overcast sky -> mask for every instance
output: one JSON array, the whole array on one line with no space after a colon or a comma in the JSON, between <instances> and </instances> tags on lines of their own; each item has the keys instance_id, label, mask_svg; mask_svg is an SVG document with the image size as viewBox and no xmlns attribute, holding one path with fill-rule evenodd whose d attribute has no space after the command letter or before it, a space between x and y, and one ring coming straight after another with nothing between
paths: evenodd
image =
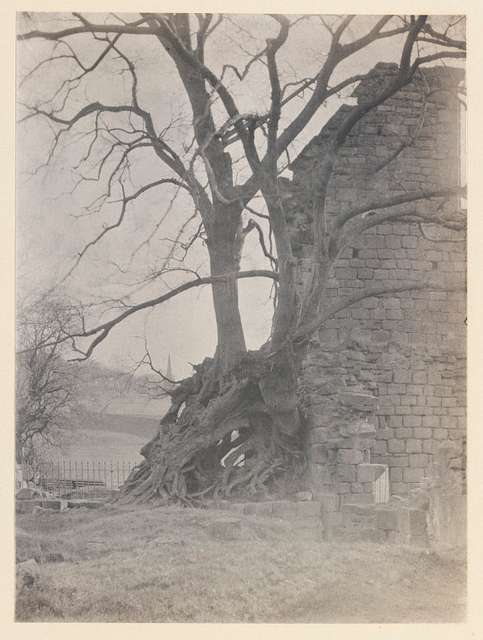
<instances>
[{"instance_id":1,"label":"overcast sky","mask_svg":"<svg viewBox=\"0 0 483 640\"><path fill-rule=\"evenodd\" d=\"M84 124L75 129L76 138L63 138L47 167L43 167L54 135L46 118L33 118L17 128L17 286L20 298L41 292L60 281L70 267L76 254L120 213L118 201L88 216L83 207L103 191L91 178L74 189L79 174L74 169L86 151L89 141ZM170 250L178 227L192 216L193 208L189 198L182 193L177 196L172 186L153 189L128 210L124 223L89 251L63 287L67 294L87 302L116 297L137 289L146 274L160 266ZM115 329L96 351L94 357L103 363L122 368L130 367L143 356L145 335L156 364L163 367L170 352L176 377L190 373L190 362L196 363L214 352L216 338L210 288L204 287L187 292L149 312L142 312ZM139 80L140 104L151 112L159 131L172 122L167 137L180 153L190 143L189 112L179 79L169 58L151 37L122 37L118 47L135 62ZM265 16L233 16L213 34L205 59L218 75L226 62L243 68L247 56L263 49L265 39L276 33L276 22ZM327 49L327 33L315 17L297 22L278 62L285 82L311 76L322 63ZM71 93L72 105L64 111L68 117L85 104L97 100L106 104L125 104L131 86L128 73L119 74L120 60L108 57L96 72ZM259 279L239 282L241 307L248 348L258 348L268 337L273 305L269 298L271 280ZM21 84L18 93L19 102L40 105L70 77L73 68L65 58L45 67ZM230 83L241 112L266 112L270 96L265 65L254 64L241 90L238 83ZM396 61L400 55L401 38L380 41L341 66L333 80L366 71L380 61ZM168 175L151 151L142 150L132 159L132 193L145 182ZM19 80L52 50L52 43L33 40L19 43L17 56ZM20 21L19 32L34 28L54 29L68 26L69 14L34 14ZM291 150L292 160L341 103L335 99L321 110ZM245 246L242 268L269 268L252 232ZM82 35L69 40L86 64L93 61L104 45ZM134 302L154 296L191 276L175 274L164 283L157 281L134 294ZM195 243L186 265L207 275L207 253L201 242ZM347 36L353 38L375 20L372 15L356 18ZM284 117L283 125L301 108L303 101L294 100ZM93 164L81 166L82 176L92 178L95 173ZM200 220L189 223L186 232L195 231ZM99 23L105 16L89 16ZM53 55L66 54L60 47ZM258 199L252 205L262 211ZM59 107L62 91L54 103ZM243 161L238 167L243 178ZM156 232L160 218L165 220Z\"/></svg>"}]
</instances>

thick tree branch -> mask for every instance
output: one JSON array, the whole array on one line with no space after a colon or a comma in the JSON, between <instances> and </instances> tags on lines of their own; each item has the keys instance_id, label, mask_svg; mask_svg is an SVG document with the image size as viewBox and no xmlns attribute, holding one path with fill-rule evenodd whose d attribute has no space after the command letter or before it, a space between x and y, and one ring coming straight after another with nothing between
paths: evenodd
<instances>
[{"instance_id":1,"label":"thick tree branch","mask_svg":"<svg viewBox=\"0 0 483 640\"><path fill-rule=\"evenodd\" d=\"M426 24L423 30L423 33L426 33L431 36L431 39L424 39L424 41L430 41L431 43L447 47L453 47L466 52L466 42L463 40L459 40L449 37L446 33L442 33L435 30L430 24ZM418 39L423 41L423 38Z\"/></svg>"},{"instance_id":2,"label":"thick tree branch","mask_svg":"<svg viewBox=\"0 0 483 640\"><path fill-rule=\"evenodd\" d=\"M161 14L148 14L142 14L151 19L150 24L158 23L159 27L159 36L163 42L168 44L167 50L172 55L170 47L183 63L188 65L197 70L219 96L229 117L232 118L239 116L239 111L231 94L221 80L203 63L192 52L187 49L170 26L165 17ZM235 127L248 157L253 155L254 149L249 140L245 127L240 121L236 121Z\"/></svg>"},{"instance_id":3,"label":"thick tree branch","mask_svg":"<svg viewBox=\"0 0 483 640\"><path fill-rule=\"evenodd\" d=\"M316 85L312 96L301 111L282 133L278 140L277 145L278 154L281 155L284 151L307 125L321 105L328 97L328 84L334 70L341 62L349 57L363 46L367 46L373 41L386 36L386 34L381 35L381 30L393 16L385 16L379 20L367 35L351 44L341 45L340 38L348 23L353 16L349 16L334 33L327 58L317 75ZM400 32L407 31L407 27L403 27ZM391 31L387 37L396 35Z\"/></svg>"},{"instance_id":4,"label":"thick tree branch","mask_svg":"<svg viewBox=\"0 0 483 640\"><path fill-rule=\"evenodd\" d=\"M83 360L88 359L95 349L109 334L112 329L130 316L143 310L155 307L180 294L193 288L226 280L231 278L242 279L257 277L263 277L278 281L278 274L269 270L250 270L214 276L201 277L183 284L162 295L130 307L118 316L91 329L66 335L63 341L96 336L91 344L86 351L76 350L82 353L82 357L74 360Z\"/></svg>"},{"instance_id":5,"label":"thick tree branch","mask_svg":"<svg viewBox=\"0 0 483 640\"><path fill-rule=\"evenodd\" d=\"M465 291L465 284L457 284L451 285L435 282L406 282L403 284L392 287L375 287L371 289L364 289L351 296L338 300L325 308L319 313L315 319L299 327L295 332L294 337L294 341L299 343L304 342L315 332L322 327L325 322L344 309L364 300L368 298L413 291L425 290L430 291Z\"/></svg>"},{"instance_id":6,"label":"thick tree branch","mask_svg":"<svg viewBox=\"0 0 483 640\"><path fill-rule=\"evenodd\" d=\"M466 228L466 219L456 220L451 220L443 217L436 212L432 213L425 213L417 211L393 211L378 213L364 220L359 221L355 228L349 232L349 235L358 235L371 228L387 222L410 221L427 224L434 224L446 229L454 231L464 231Z\"/></svg>"},{"instance_id":7,"label":"thick tree branch","mask_svg":"<svg viewBox=\"0 0 483 640\"><path fill-rule=\"evenodd\" d=\"M451 196L459 194L462 195L466 192L466 187L453 187L429 191L423 191L411 192L383 199L380 198L363 204L341 215L337 220L336 226L339 228L343 227L346 223L358 216L377 210L384 209L420 200Z\"/></svg>"},{"instance_id":8,"label":"thick tree branch","mask_svg":"<svg viewBox=\"0 0 483 640\"><path fill-rule=\"evenodd\" d=\"M280 29L276 38L268 39L266 53L271 89L271 99L270 116L268 122L268 131L267 154L270 163L276 173L276 162L277 158L275 153L278 128L281 112L281 88L276 59L277 52L285 43L289 35L290 23L288 19L284 16L272 14L272 17L280 24Z\"/></svg>"},{"instance_id":9,"label":"thick tree branch","mask_svg":"<svg viewBox=\"0 0 483 640\"><path fill-rule=\"evenodd\" d=\"M118 24L102 25L89 22L79 14L72 14L79 19L82 25L61 30L53 31L52 32L39 30L33 30L17 36L17 40L21 41L39 38L49 40L59 40L63 38L84 33L103 33L107 34L111 33L137 35L151 35L159 33L159 29L152 26L141 26L145 19L129 24Z\"/></svg>"}]
</instances>

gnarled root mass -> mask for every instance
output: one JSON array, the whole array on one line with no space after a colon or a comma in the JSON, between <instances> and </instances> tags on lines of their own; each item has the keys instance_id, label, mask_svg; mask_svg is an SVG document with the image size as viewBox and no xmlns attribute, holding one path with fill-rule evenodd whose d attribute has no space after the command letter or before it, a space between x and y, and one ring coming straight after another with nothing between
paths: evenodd
<instances>
[{"instance_id":1,"label":"gnarled root mass","mask_svg":"<svg viewBox=\"0 0 483 640\"><path fill-rule=\"evenodd\" d=\"M193 376L183 381L172 393L170 408L161 421L158 433L141 451L144 461L134 468L121 489L120 501L124 502L175 501L191 504L205 497L225 497L235 494L265 494L273 481L296 466L300 467L303 459L293 366L286 356L279 362L268 359L258 352L247 354L228 375L220 376L215 360L207 359L196 368Z\"/></svg>"}]
</instances>

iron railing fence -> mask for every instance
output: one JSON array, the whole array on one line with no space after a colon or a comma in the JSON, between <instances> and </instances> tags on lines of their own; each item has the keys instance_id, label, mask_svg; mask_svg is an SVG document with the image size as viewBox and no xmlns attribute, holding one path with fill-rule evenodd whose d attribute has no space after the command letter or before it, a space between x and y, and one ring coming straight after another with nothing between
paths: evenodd
<instances>
[{"instance_id":1,"label":"iron railing fence","mask_svg":"<svg viewBox=\"0 0 483 640\"><path fill-rule=\"evenodd\" d=\"M45 491L49 496L61 498L107 498L115 494L127 478L132 470L138 463L132 461L122 460L109 461L105 460L83 460L59 459L39 463L34 466L22 465L22 485Z\"/></svg>"}]
</instances>

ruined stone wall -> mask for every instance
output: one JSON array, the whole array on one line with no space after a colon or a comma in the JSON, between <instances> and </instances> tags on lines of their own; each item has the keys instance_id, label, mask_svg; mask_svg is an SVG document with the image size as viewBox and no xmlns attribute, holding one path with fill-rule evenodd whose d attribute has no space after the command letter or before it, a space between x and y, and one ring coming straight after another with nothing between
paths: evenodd
<instances>
[{"instance_id":1,"label":"ruined stone wall","mask_svg":"<svg viewBox=\"0 0 483 640\"><path fill-rule=\"evenodd\" d=\"M353 495L368 492L357 466L367 462L365 450L370 446L370 462L389 465L392 494L404 496L425 481L437 446L447 440L462 448L465 434L465 296L463 292L415 291L368 299L341 312L329 320L309 349L303 375L310 446L311 482L316 491ZM408 87L361 119L343 146L329 188L327 207L333 217L360 203L409 191L433 189L455 185L459 177L459 109L456 89L462 75L455 69L432 68L419 75ZM465 282L466 250L463 233L415 223L388 223L369 229L344 251L336 263L327 295L338 298L352 295L367 285L389 285L437 277L443 283ZM291 201L286 211L293 228L292 245L300 263L300 286L310 264L312 219L318 178L318 162L327 138L352 107L345 104L292 164ZM347 428L348 418L341 405L341 392L375 397L374 406L366 415L354 409L350 422L373 424L372 444L366 441L358 448ZM377 65L371 80L359 86L354 94L359 101L366 99L395 72L393 65ZM405 206L404 212L425 211L431 205L425 201ZM443 206L451 211L461 205L455 197ZM352 453L343 453L346 445Z\"/></svg>"}]
</instances>

